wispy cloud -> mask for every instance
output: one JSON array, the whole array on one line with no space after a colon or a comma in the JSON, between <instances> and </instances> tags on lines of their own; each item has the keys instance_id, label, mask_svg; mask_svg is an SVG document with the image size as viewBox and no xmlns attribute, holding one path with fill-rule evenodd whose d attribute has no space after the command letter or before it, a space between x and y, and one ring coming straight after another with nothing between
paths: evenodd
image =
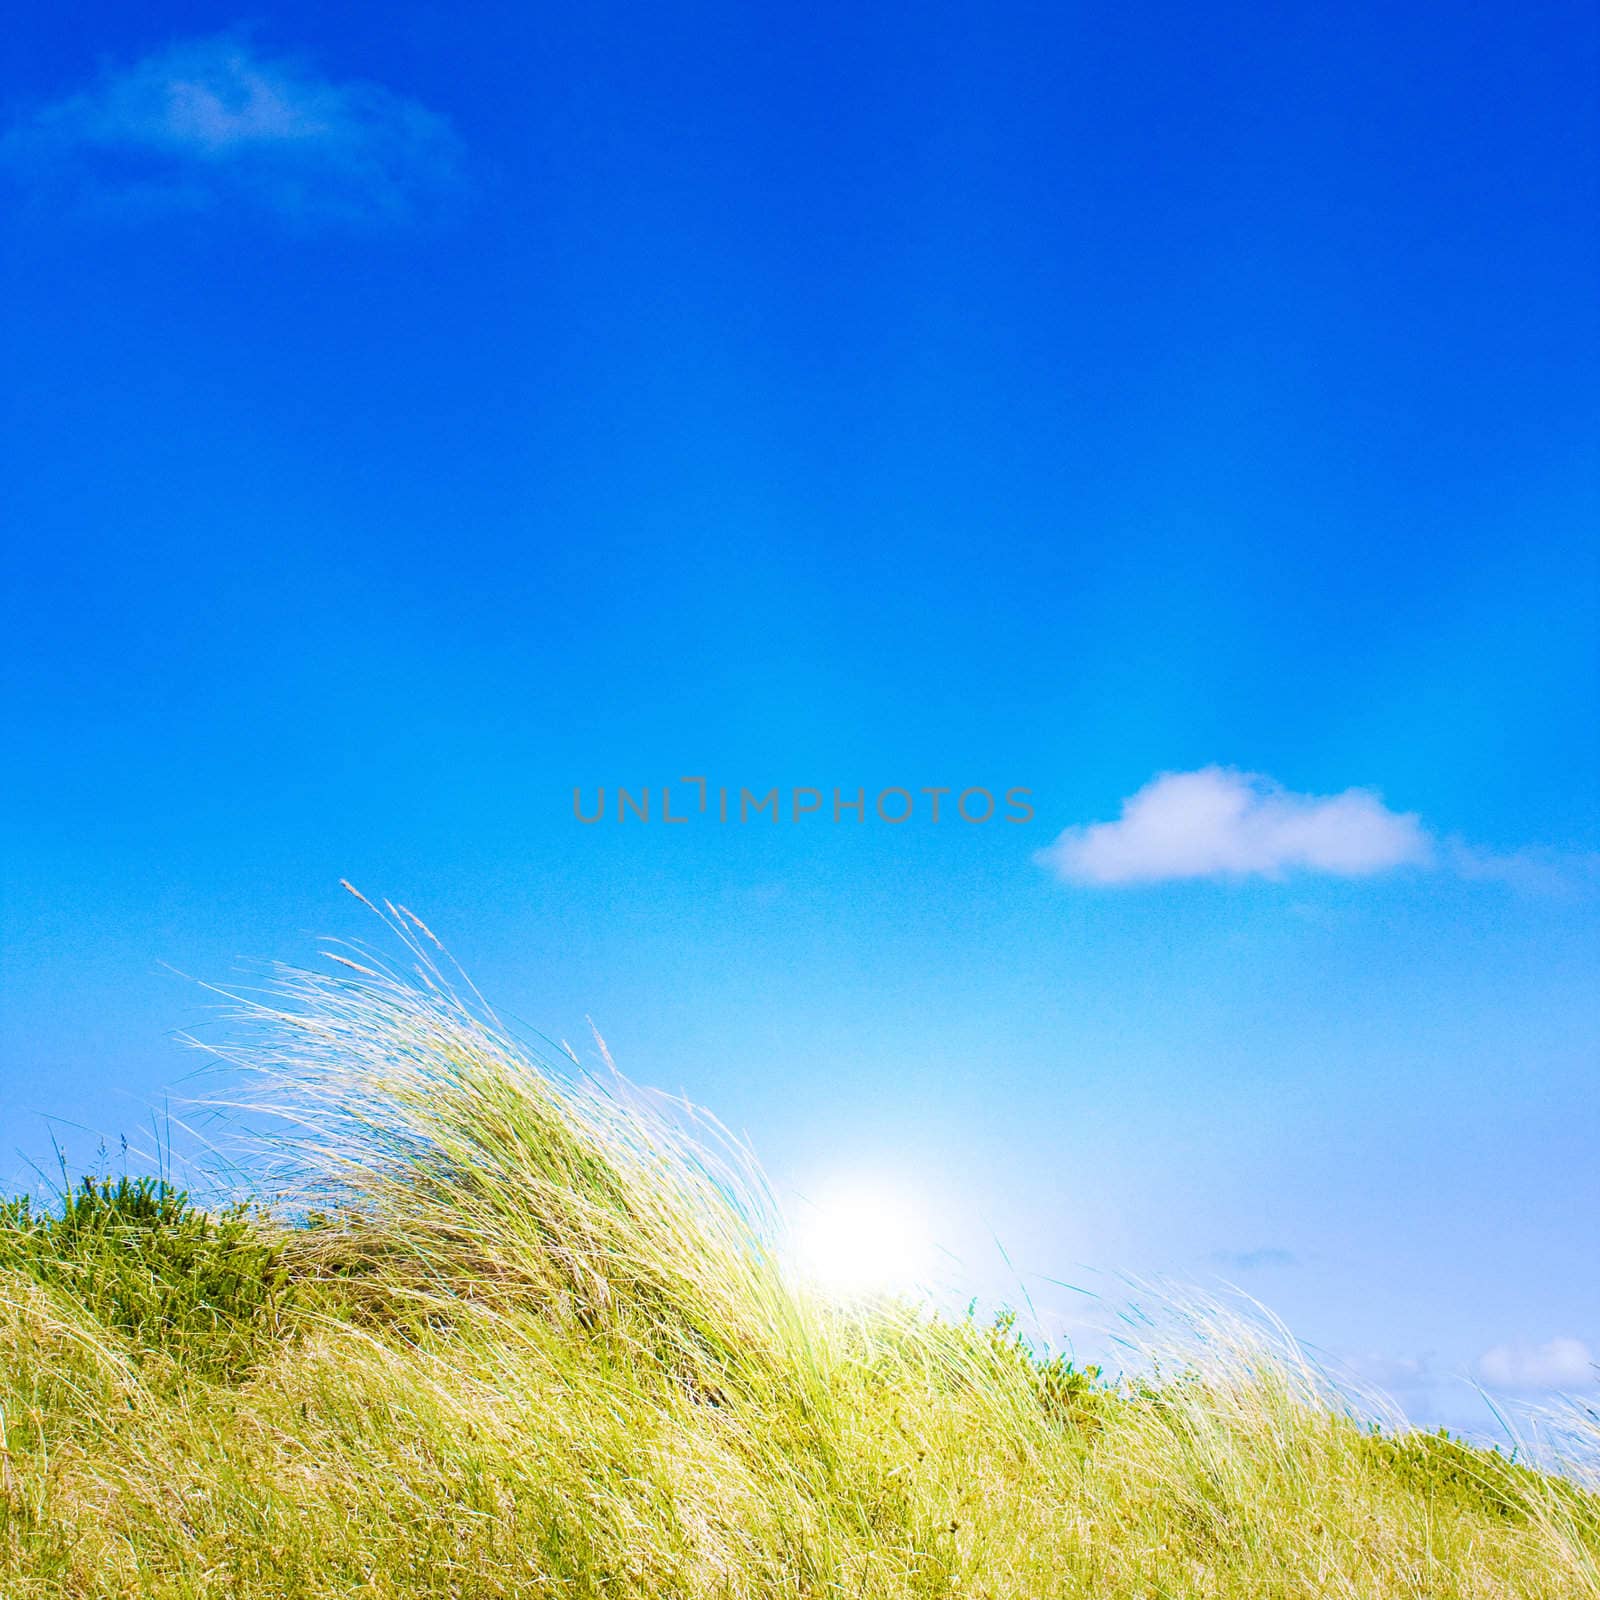
<instances>
[{"instance_id":1,"label":"wispy cloud","mask_svg":"<svg viewBox=\"0 0 1600 1600\"><path fill-rule=\"evenodd\" d=\"M1458 841L1451 841L1444 856L1451 869L1464 879L1496 882L1529 895L1567 895L1600 882L1600 853L1533 848L1500 853L1483 850Z\"/></svg>"},{"instance_id":2,"label":"wispy cloud","mask_svg":"<svg viewBox=\"0 0 1600 1600\"><path fill-rule=\"evenodd\" d=\"M106 69L94 86L35 110L0 138L0 160L14 178L51 197L101 210L146 211L196 210L234 202L297 220L371 221L404 218L458 183L461 145L446 119L384 86L360 81L332 81L295 60L264 54L240 32L174 43L126 67Z\"/></svg>"},{"instance_id":3,"label":"wispy cloud","mask_svg":"<svg viewBox=\"0 0 1600 1600\"><path fill-rule=\"evenodd\" d=\"M1212 1259L1216 1264L1233 1270L1250 1271L1297 1266L1299 1259L1294 1252L1280 1247L1260 1247L1246 1250L1220 1250L1213 1252Z\"/></svg>"},{"instance_id":4,"label":"wispy cloud","mask_svg":"<svg viewBox=\"0 0 1600 1600\"><path fill-rule=\"evenodd\" d=\"M1600 1380L1596 1357L1582 1340L1574 1337L1557 1337L1542 1345L1532 1346L1513 1344L1500 1345L1483 1352L1475 1365L1476 1376L1487 1388L1517 1391L1552 1389L1574 1389L1592 1385Z\"/></svg>"},{"instance_id":5,"label":"wispy cloud","mask_svg":"<svg viewBox=\"0 0 1600 1600\"><path fill-rule=\"evenodd\" d=\"M1068 828L1034 858L1064 880L1102 886L1177 879L1259 876L1277 878L1296 870L1350 877L1371 875L1407 865L1429 865L1435 858L1434 844L1415 814L1393 812L1371 791L1353 788L1332 796L1298 794L1263 776L1214 765L1194 772L1161 774L1124 802L1119 820Z\"/></svg>"}]
</instances>

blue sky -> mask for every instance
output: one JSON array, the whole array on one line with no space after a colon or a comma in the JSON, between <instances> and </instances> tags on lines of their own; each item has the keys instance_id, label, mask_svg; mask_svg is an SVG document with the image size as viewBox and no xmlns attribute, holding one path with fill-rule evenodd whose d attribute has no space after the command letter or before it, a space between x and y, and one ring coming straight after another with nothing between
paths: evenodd
<instances>
[{"instance_id":1,"label":"blue sky","mask_svg":"<svg viewBox=\"0 0 1600 1600\"><path fill-rule=\"evenodd\" d=\"M1456 1415L1469 1371L1512 1386L1581 1382L1600 1343L1595 993L1600 845L1596 517L1597 21L1585 6L808 8L393 8L366 16L160 3L36 13L4 66L5 515L13 534L4 624L6 748L0 1173L23 1178L54 1132L81 1162L193 1067L172 1036L204 1021L204 997L161 965L213 979L366 928L340 877L420 911L493 998L534 1026L575 1037L591 1013L631 1076L687 1090L749 1136L788 1188L877 1173L925 1193L942 1235L985 1282L997 1234L1022 1270L1087 1284L1111 1269L1236 1280L1429 1415ZM577 823L573 788L659 787L693 774L738 788L1028 787L1032 821Z\"/></svg>"}]
</instances>

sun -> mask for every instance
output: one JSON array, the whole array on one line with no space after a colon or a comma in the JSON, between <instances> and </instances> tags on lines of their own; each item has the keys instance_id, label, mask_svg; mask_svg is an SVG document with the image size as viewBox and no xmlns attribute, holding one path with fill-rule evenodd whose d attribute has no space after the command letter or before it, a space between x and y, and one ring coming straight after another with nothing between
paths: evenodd
<instances>
[{"instance_id":1,"label":"sun","mask_svg":"<svg viewBox=\"0 0 1600 1600\"><path fill-rule=\"evenodd\" d=\"M839 1298L857 1299L878 1294L911 1293L924 1285L931 1269L933 1252L925 1211L912 1195L886 1184L862 1181L842 1181L828 1186L818 1197L799 1208L792 1232L797 1266L805 1276Z\"/></svg>"}]
</instances>

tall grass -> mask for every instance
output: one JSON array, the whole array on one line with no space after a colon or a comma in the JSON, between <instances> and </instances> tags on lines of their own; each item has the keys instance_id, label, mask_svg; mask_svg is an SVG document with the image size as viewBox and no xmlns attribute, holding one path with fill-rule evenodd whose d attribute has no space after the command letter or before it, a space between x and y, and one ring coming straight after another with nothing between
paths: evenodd
<instances>
[{"instance_id":1,"label":"tall grass","mask_svg":"<svg viewBox=\"0 0 1600 1600\"><path fill-rule=\"evenodd\" d=\"M1346 1413L1288 1340L1211 1313L1140 1379L1113 1387L1029 1349L1012 1330L890 1301L836 1304L791 1270L778 1211L746 1150L703 1114L517 1043L458 978L420 921L388 906L409 969L341 948L327 973L281 970L265 993L234 998L231 1112L259 1141L249 1165L272 1207L229 1242L170 1194L155 1209L205 1241L203 1268L150 1243L165 1234L115 1215L68 1243L16 1208L0 1221L0 1596L55 1596L1053 1596L1558 1597L1600 1595L1600 1499L1575 1484L1448 1441L1371 1429ZM146 1272L160 1293L132 1292Z\"/></svg>"}]
</instances>

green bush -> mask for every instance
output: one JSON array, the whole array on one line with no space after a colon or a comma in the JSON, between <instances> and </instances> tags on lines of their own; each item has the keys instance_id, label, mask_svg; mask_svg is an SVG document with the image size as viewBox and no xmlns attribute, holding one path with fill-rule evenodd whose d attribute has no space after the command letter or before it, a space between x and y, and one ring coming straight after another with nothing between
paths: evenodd
<instances>
[{"instance_id":1,"label":"green bush","mask_svg":"<svg viewBox=\"0 0 1600 1600\"><path fill-rule=\"evenodd\" d=\"M1046 1412L1077 1427L1092 1430L1098 1426L1104 1408L1117 1402L1114 1386L1105 1381L1101 1367L1091 1364L1079 1367L1062 1352L1044 1358L1017 1329L1017 1312L1008 1308L999 1311L985 1333L993 1350L1002 1363L1014 1363L1025 1375L1029 1386Z\"/></svg>"},{"instance_id":2,"label":"green bush","mask_svg":"<svg viewBox=\"0 0 1600 1600\"><path fill-rule=\"evenodd\" d=\"M0 1267L15 1269L46 1286L69 1294L104 1324L128 1336L138 1354L160 1351L211 1377L237 1377L280 1330L291 1286L277 1246L264 1237L243 1205L212 1215L194 1205L187 1194L163 1180L85 1177L54 1209L39 1208L28 1195L0 1203Z\"/></svg>"},{"instance_id":3,"label":"green bush","mask_svg":"<svg viewBox=\"0 0 1600 1600\"><path fill-rule=\"evenodd\" d=\"M1549 1480L1493 1450L1475 1448L1452 1437L1446 1429L1433 1433L1417 1431L1395 1435L1369 1434L1361 1442L1373 1469L1405 1492L1513 1521L1526 1521L1532 1488ZM1553 1492L1561 1492L1560 1484L1552 1484Z\"/></svg>"}]
</instances>

